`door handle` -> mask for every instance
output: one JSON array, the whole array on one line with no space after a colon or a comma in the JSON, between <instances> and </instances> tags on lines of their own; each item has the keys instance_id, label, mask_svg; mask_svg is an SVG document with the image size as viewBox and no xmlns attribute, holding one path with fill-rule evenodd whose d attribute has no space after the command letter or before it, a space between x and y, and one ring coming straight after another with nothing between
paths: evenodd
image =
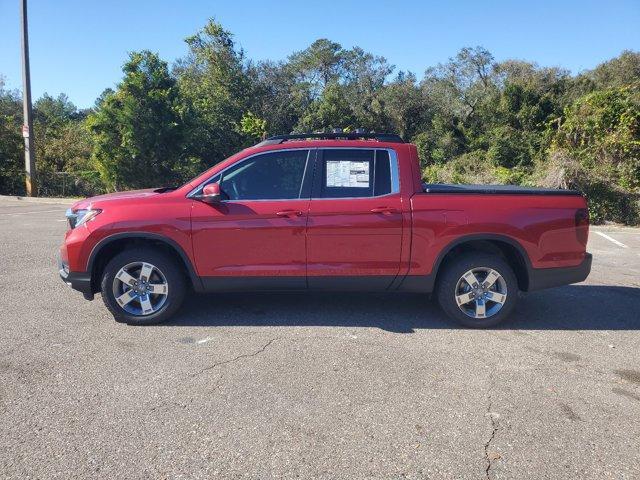
<instances>
[{"instance_id":1,"label":"door handle","mask_svg":"<svg viewBox=\"0 0 640 480\"><path fill-rule=\"evenodd\" d=\"M275 214L279 217L287 217L302 216L302 212L301 211L291 210L282 210L284 211L279 211Z\"/></svg>"},{"instance_id":2,"label":"door handle","mask_svg":"<svg viewBox=\"0 0 640 480\"><path fill-rule=\"evenodd\" d=\"M385 215L390 215L398 212L398 210L392 207L377 207L372 209L371 208L371 213L381 213Z\"/></svg>"}]
</instances>

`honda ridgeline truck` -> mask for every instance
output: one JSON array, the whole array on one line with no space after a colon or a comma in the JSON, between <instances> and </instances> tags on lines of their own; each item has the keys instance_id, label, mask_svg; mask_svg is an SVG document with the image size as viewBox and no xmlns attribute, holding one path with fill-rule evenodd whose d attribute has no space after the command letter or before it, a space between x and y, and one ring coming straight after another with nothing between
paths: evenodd
<instances>
[{"instance_id":1,"label":"honda ridgeline truck","mask_svg":"<svg viewBox=\"0 0 640 480\"><path fill-rule=\"evenodd\" d=\"M59 256L61 279L91 300L98 291L115 320L137 325L163 322L176 313L189 289L198 292L310 290L434 293L445 313L468 327L489 327L503 320L513 311L520 291L526 292L583 281L589 275L592 257L586 250L589 222L586 199L577 191L498 186L423 185L416 147L391 134L304 134L273 137L236 154L179 188L165 188L113 193L76 202L67 213L69 225Z\"/></svg>"}]
</instances>

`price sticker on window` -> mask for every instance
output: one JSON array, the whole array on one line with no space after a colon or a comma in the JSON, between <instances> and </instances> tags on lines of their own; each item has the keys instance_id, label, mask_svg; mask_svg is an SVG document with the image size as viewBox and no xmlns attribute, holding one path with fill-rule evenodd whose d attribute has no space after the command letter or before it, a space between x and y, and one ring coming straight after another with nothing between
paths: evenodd
<instances>
[{"instance_id":1,"label":"price sticker on window","mask_svg":"<svg viewBox=\"0 0 640 480\"><path fill-rule=\"evenodd\" d=\"M342 187L369 188L370 184L369 161L326 161L326 187Z\"/></svg>"}]
</instances>

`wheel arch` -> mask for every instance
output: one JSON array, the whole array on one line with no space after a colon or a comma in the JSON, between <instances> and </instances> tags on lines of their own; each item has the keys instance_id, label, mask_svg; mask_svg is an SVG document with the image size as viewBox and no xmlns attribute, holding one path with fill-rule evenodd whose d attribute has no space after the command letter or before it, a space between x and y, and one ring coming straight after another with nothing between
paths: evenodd
<instances>
[{"instance_id":1,"label":"wheel arch","mask_svg":"<svg viewBox=\"0 0 640 480\"><path fill-rule=\"evenodd\" d=\"M447 245L440 253L436 259L433 270L435 276L434 285L438 280L438 276L442 270L441 268L457 254L463 253L469 251L477 251L498 254L504 257L513 269L517 279L520 290L524 291L528 291L530 278L531 265L529 257L524 248L521 244L512 238L504 235L494 234L474 234L458 238Z\"/></svg>"},{"instance_id":2,"label":"wheel arch","mask_svg":"<svg viewBox=\"0 0 640 480\"><path fill-rule=\"evenodd\" d=\"M90 275L91 281L91 288L94 293L100 291L100 277L105 266L112 257L128 247L134 245L152 245L175 255L180 259L179 263L190 280L193 287L196 291L201 291L202 287L200 278L197 274L193 265L189 257L180 245L172 239L160 234L145 232L125 232L108 236L101 240L91 251L87 264L87 271Z\"/></svg>"}]
</instances>

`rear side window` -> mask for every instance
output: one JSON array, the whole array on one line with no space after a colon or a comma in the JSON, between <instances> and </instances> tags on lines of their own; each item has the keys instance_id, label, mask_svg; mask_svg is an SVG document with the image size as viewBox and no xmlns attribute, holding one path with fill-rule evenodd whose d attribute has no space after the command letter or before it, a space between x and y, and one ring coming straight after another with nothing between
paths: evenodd
<instances>
[{"instance_id":1,"label":"rear side window","mask_svg":"<svg viewBox=\"0 0 640 480\"><path fill-rule=\"evenodd\" d=\"M230 200L266 200L295 199L300 198L302 184L308 157L308 150L296 150L294 151L279 151L257 155L239 163L225 171L222 177L221 188L224 198Z\"/></svg>"},{"instance_id":2,"label":"rear side window","mask_svg":"<svg viewBox=\"0 0 640 480\"><path fill-rule=\"evenodd\" d=\"M391 193L392 189L391 180L391 174L389 152L385 150L377 150L375 158L374 196L385 195Z\"/></svg>"},{"instance_id":3,"label":"rear side window","mask_svg":"<svg viewBox=\"0 0 640 480\"><path fill-rule=\"evenodd\" d=\"M323 151L320 171L320 198L345 198L370 197L384 195L391 193L391 173L389 153L383 150L349 149L329 149Z\"/></svg>"}]
</instances>

